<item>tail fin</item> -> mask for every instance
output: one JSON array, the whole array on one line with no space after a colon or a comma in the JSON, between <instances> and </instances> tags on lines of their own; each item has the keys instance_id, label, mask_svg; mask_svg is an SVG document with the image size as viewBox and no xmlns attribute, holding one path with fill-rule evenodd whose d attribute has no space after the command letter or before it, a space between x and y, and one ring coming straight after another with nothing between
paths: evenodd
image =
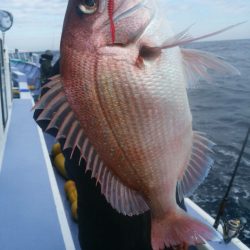
<instances>
[{"instance_id":1,"label":"tail fin","mask_svg":"<svg viewBox=\"0 0 250 250\"><path fill-rule=\"evenodd\" d=\"M153 250L160 250L166 247L176 246L180 245L184 243L190 245L194 245L203 244L205 240L220 240L222 236L212 228L192 218L180 210L178 210L171 213L166 214L166 216L160 219L152 218L151 241L152 246Z\"/></svg>"}]
</instances>

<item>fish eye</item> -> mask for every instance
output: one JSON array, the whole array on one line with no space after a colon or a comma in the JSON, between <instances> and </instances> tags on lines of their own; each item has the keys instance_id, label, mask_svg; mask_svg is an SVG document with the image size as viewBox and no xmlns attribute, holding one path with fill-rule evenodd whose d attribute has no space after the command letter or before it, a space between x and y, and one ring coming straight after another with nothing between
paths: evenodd
<instances>
[{"instance_id":1,"label":"fish eye","mask_svg":"<svg viewBox=\"0 0 250 250\"><path fill-rule=\"evenodd\" d=\"M82 3L81 2L78 6L78 11L82 14L94 14L97 10L97 5L95 1L96 0L83 0Z\"/></svg>"}]
</instances>

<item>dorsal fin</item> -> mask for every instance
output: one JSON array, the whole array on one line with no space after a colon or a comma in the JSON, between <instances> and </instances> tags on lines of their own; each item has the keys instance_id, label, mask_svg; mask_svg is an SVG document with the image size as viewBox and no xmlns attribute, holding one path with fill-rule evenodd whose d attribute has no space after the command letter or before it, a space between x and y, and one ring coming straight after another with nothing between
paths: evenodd
<instances>
[{"instance_id":1,"label":"dorsal fin","mask_svg":"<svg viewBox=\"0 0 250 250\"><path fill-rule=\"evenodd\" d=\"M60 76L57 76L44 87L49 89L41 98L34 108L38 113L38 117L34 117L38 121L46 121L46 127L43 127L44 131L52 129L58 140L65 138L64 149L71 149L71 156L72 156L76 147L81 153L79 163L83 159L85 159L87 164L85 170L93 172L91 176L99 182L101 186L101 191L113 208L114 208L119 212L130 216L142 213L148 210L149 208L143 197L140 194L121 183L117 176L115 176L99 157L98 153L85 135L78 120L76 118L73 111L70 106L64 93Z\"/></svg>"},{"instance_id":2,"label":"dorsal fin","mask_svg":"<svg viewBox=\"0 0 250 250\"><path fill-rule=\"evenodd\" d=\"M197 187L201 184L208 174L214 162L210 155L213 151L211 149L215 144L206 138L201 133L197 132L193 132L193 139L192 154L185 172L182 177L178 182L178 190L179 200L182 200L183 197L191 195Z\"/></svg>"}]
</instances>

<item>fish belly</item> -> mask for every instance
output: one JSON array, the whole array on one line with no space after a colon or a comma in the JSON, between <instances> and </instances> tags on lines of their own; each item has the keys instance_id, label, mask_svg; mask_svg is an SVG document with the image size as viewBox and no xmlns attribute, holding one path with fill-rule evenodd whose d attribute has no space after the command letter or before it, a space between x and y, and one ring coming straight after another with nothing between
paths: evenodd
<instances>
[{"instance_id":1,"label":"fish belly","mask_svg":"<svg viewBox=\"0 0 250 250\"><path fill-rule=\"evenodd\" d=\"M179 54L173 51L163 56L156 65L149 65L141 69L125 60L121 60L105 55L93 57L93 55L84 55L87 61L79 57L77 63L73 62L65 68L63 79L65 92L70 104L76 115L86 135L108 168L127 186L141 193L149 199L158 192L169 191L171 197L175 197L175 188L178 177L190 157L190 150L192 146L192 134L191 119L182 69L180 65L173 66L168 58L173 57L172 63L175 63L175 56ZM79 68L73 73L76 64ZM77 58L73 53L72 58Z\"/></svg>"}]
</instances>

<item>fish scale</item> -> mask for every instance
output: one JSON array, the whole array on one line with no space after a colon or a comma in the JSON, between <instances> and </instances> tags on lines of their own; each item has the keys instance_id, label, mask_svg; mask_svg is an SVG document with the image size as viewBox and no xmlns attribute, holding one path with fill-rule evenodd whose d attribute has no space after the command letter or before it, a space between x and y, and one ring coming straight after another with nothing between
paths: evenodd
<instances>
[{"instance_id":1,"label":"fish scale","mask_svg":"<svg viewBox=\"0 0 250 250\"><path fill-rule=\"evenodd\" d=\"M108 59L103 58L103 60L99 59L98 69L100 73L105 71L105 79L111 70L107 97L105 94L107 91L107 84L102 85L102 75L100 75L100 80L97 80L100 91L101 105L105 111L107 118L112 125L115 136L120 145L123 144L123 151L130 160L132 168L140 169L141 174L140 179L144 179L144 183L154 182L156 184L162 183L161 178L165 177L164 169L166 169L166 163L168 152L166 146L168 139L168 122L163 122L168 114L164 104L164 109L155 107L151 92L159 94L160 92L161 99L165 100L164 95L164 88L160 85L147 89L147 84L143 84L142 80L152 82L152 77L143 71L135 71L132 65L130 68L125 62L113 62L112 58ZM156 110L161 110L163 117L157 116L150 121L145 113L147 109ZM183 100L179 98L178 102L174 100L176 105ZM146 140L152 142L145 147ZM124 102L123 94L127 97ZM128 70L122 72L123 67ZM141 81L141 85L134 84ZM162 143L158 138L163 138ZM126 84L124 79L129 80ZM125 109L116 108L120 106ZM164 127L166 131L163 135ZM119 82L113 79L119 79ZM148 106L144 107L146 103ZM172 146L169 147L171 151ZM150 129L152 132L149 134Z\"/></svg>"},{"instance_id":2,"label":"fish scale","mask_svg":"<svg viewBox=\"0 0 250 250\"><path fill-rule=\"evenodd\" d=\"M124 172L124 165L120 164L120 159L124 158L124 162L126 159L121 151L117 145L117 143L113 135L109 125L106 120L104 115L102 106L96 105L99 103L98 96L96 92L96 86L98 84L95 80L95 65L98 60L97 58L93 58L92 64L90 60L91 59L90 55L85 55L89 60L88 64L81 65L81 69L76 76L78 78L69 80L74 82L74 88L67 89L67 81L63 81L66 95L71 97L71 99L68 99L72 107L75 111L76 115L80 117L79 120L85 133L88 134L88 138L92 141L96 149L100 149L98 151L101 156L104 155L101 159L105 159L106 164L112 161L112 165L111 169L115 172L119 171L116 168L121 168L120 175L126 177L123 179L127 180L126 176L130 175L133 176L135 172L132 170L128 173ZM82 79L84 79L92 84L84 85ZM82 100L84 103L78 102L76 103L75 100ZM108 147L103 147L105 140ZM72 71L68 67L67 70ZM74 66L74 63L70 65ZM86 114L83 116L80 114ZM72 96L73 98L71 103ZM111 152L113 149L113 153Z\"/></svg>"}]
</instances>

